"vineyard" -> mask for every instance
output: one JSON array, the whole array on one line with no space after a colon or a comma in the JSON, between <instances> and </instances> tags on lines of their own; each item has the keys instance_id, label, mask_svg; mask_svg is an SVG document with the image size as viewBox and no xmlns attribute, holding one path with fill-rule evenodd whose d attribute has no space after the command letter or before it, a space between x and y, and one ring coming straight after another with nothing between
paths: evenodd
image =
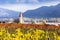
<instances>
[{"instance_id":1,"label":"vineyard","mask_svg":"<svg viewBox=\"0 0 60 40\"><path fill-rule=\"evenodd\" d=\"M9 24L5 23L0 23L0 40L60 40L60 25L56 26L54 25L40 24L25 24L13 23Z\"/></svg>"}]
</instances>

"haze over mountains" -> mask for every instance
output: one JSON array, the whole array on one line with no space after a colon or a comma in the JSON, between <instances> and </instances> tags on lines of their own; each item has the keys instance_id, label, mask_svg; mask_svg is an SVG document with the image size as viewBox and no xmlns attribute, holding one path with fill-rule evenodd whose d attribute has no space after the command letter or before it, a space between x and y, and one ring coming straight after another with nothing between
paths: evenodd
<instances>
[{"instance_id":1,"label":"haze over mountains","mask_svg":"<svg viewBox=\"0 0 60 40\"><path fill-rule=\"evenodd\" d=\"M29 10L23 13L24 18L25 17L36 18L52 18L50 17L54 18L52 17L56 18L60 18L60 4L59 4L55 6L49 6L51 7L44 6L34 10ZM21 12L18 12L6 9L0 8L0 18L4 17L11 18L18 18L19 17L19 13Z\"/></svg>"},{"instance_id":2,"label":"haze over mountains","mask_svg":"<svg viewBox=\"0 0 60 40\"><path fill-rule=\"evenodd\" d=\"M14 11L6 9L0 8L0 18L17 18L19 14L19 12Z\"/></svg>"}]
</instances>

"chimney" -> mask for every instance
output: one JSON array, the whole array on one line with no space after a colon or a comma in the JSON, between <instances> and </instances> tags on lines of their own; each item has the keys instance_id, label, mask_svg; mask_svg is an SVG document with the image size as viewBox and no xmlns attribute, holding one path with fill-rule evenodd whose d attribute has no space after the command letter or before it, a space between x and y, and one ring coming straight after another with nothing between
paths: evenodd
<instances>
[{"instance_id":1,"label":"chimney","mask_svg":"<svg viewBox=\"0 0 60 40\"><path fill-rule=\"evenodd\" d=\"M20 12L19 19L19 23L22 23L22 12Z\"/></svg>"}]
</instances>

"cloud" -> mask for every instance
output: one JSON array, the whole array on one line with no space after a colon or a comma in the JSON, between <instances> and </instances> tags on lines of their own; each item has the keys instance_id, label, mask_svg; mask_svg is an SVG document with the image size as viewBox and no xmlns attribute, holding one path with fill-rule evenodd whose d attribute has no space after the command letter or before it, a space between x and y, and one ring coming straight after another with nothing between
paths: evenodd
<instances>
[{"instance_id":1,"label":"cloud","mask_svg":"<svg viewBox=\"0 0 60 40\"><path fill-rule=\"evenodd\" d=\"M55 1L59 2L60 0L39 0L37 1L45 3L48 2L57 2Z\"/></svg>"},{"instance_id":2,"label":"cloud","mask_svg":"<svg viewBox=\"0 0 60 40\"><path fill-rule=\"evenodd\" d=\"M37 0L30 0L27 2L32 3L39 3L39 1Z\"/></svg>"},{"instance_id":3,"label":"cloud","mask_svg":"<svg viewBox=\"0 0 60 40\"><path fill-rule=\"evenodd\" d=\"M25 4L36 4L47 3L56 2L60 2L60 0L0 0L0 4L10 4L8 3L13 4L19 4L17 3L22 4L22 3Z\"/></svg>"},{"instance_id":4,"label":"cloud","mask_svg":"<svg viewBox=\"0 0 60 40\"><path fill-rule=\"evenodd\" d=\"M29 3L27 4L39 3L39 1L37 0L16 0L17 3Z\"/></svg>"},{"instance_id":5,"label":"cloud","mask_svg":"<svg viewBox=\"0 0 60 40\"><path fill-rule=\"evenodd\" d=\"M28 5L24 4L7 4L3 5L0 5L0 8L11 10L20 12L20 11L24 12L28 10L36 9L37 8L41 6L39 5L30 5L26 4Z\"/></svg>"}]
</instances>

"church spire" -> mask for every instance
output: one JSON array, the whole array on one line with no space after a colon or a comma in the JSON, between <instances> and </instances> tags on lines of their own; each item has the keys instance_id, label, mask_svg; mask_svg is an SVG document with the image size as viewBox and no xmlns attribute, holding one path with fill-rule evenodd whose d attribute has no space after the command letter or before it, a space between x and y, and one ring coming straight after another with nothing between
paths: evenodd
<instances>
[{"instance_id":1,"label":"church spire","mask_svg":"<svg viewBox=\"0 0 60 40\"><path fill-rule=\"evenodd\" d=\"M22 23L22 12L20 12L19 19L19 23Z\"/></svg>"}]
</instances>

